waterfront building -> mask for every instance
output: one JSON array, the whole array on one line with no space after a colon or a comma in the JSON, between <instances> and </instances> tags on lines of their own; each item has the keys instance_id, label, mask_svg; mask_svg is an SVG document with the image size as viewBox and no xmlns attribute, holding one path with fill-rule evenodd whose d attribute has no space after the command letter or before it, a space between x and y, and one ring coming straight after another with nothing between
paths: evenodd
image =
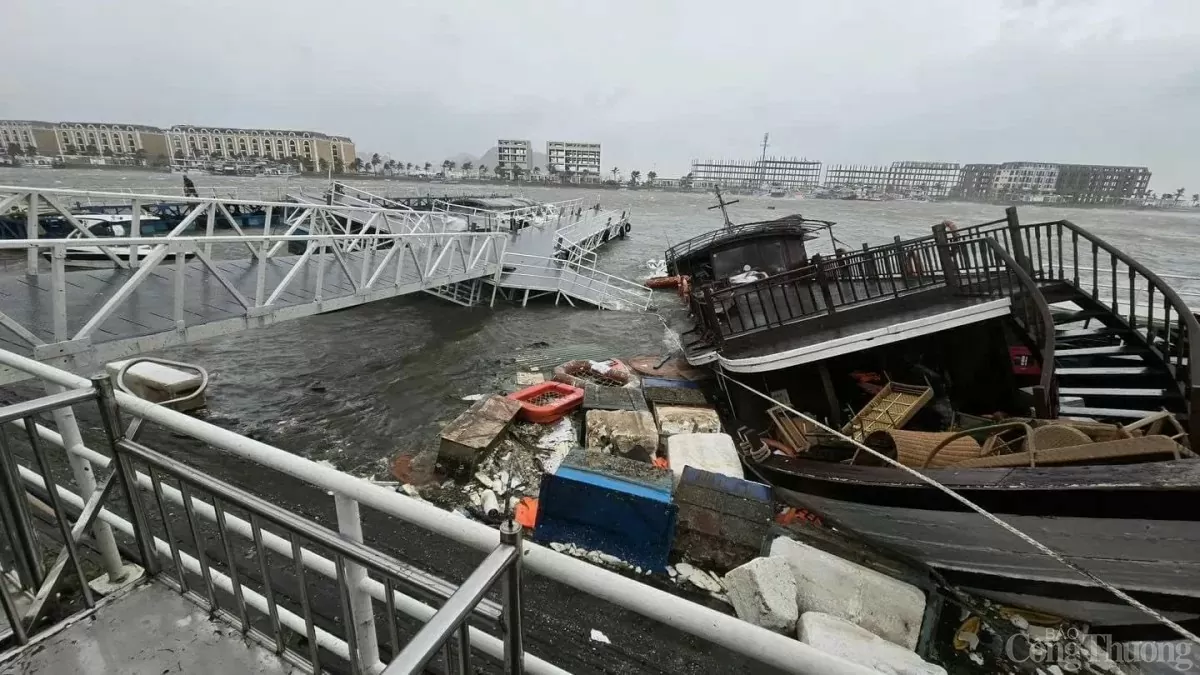
<instances>
[{"instance_id":1,"label":"waterfront building","mask_svg":"<svg viewBox=\"0 0 1200 675\"><path fill-rule=\"evenodd\" d=\"M300 158L308 161L313 168L318 170L332 163L334 168L350 166L355 159L355 147L352 140L343 136L331 136L320 132L270 129L247 129L185 125L175 125L167 131L173 158L178 159L215 159L260 158L268 160L283 160Z\"/></svg>"},{"instance_id":2,"label":"waterfront building","mask_svg":"<svg viewBox=\"0 0 1200 675\"><path fill-rule=\"evenodd\" d=\"M600 176L602 170L601 147L599 143L565 141L547 141L546 150L548 165L553 166L555 171L579 175Z\"/></svg>"},{"instance_id":3,"label":"waterfront building","mask_svg":"<svg viewBox=\"0 0 1200 675\"><path fill-rule=\"evenodd\" d=\"M80 156L131 157L154 161L250 158L275 159L303 158L309 160L314 168L330 164L348 166L353 163L355 150L352 139L309 131L286 131L266 129L240 129L178 125L166 130L148 125L100 122L56 122L0 120L0 145L6 152L10 144L18 144L24 154L51 156Z\"/></svg>"},{"instance_id":4,"label":"waterfront building","mask_svg":"<svg viewBox=\"0 0 1200 675\"><path fill-rule=\"evenodd\" d=\"M518 140L500 139L497 143L497 168L510 169L517 165L528 175L532 173L532 146L530 140Z\"/></svg>"},{"instance_id":5,"label":"waterfront building","mask_svg":"<svg viewBox=\"0 0 1200 675\"><path fill-rule=\"evenodd\" d=\"M1067 164L1059 166L1055 191L1065 201L1075 203L1119 203L1123 200L1141 200L1145 198L1151 173L1147 167Z\"/></svg>"},{"instance_id":6,"label":"waterfront building","mask_svg":"<svg viewBox=\"0 0 1200 675\"><path fill-rule=\"evenodd\" d=\"M994 195L993 191L996 175L1000 168L1000 164L976 163L963 165L955 193L958 198L968 200L990 200Z\"/></svg>"},{"instance_id":7,"label":"waterfront building","mask_svg":"<svg viewBox=\"0 0 1200 675\"><path fill-rule=\"evenodd\" d=\"M973 200L1000 199L1022 201L1052 201L1068 203L1119 203L1125 200L1139 200L1145 197L1151 173L1147 167L1130 166L1065 164L1029 162L1008 162L1001 164L969 164L964 166L955 192L959 198Z\"/></svg>"},{"instance_id":8,"label":"waterfront building","mask_svg":"<svg viewBox=\"0 0 1200 675\"><path fill-rule=\"evenodd\" d=\"M786 187L794 187L819 185L823 166L820 161L803 158L784 158L772 157L748 161L724 160L693 160L691 171L696 185L707 184L743 188L757 188L765 184Z\"/></svg>"}]
</instances>

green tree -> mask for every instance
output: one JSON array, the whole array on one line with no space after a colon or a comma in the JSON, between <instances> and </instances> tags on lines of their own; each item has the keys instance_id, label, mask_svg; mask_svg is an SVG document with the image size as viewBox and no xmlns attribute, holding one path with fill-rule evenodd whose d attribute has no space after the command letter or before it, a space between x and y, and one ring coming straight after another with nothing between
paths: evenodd
<instances>
[{"instance_id":1,"label":"green tree","mask_svg":"<svg viewBox=\"0 0 1200 675\"><path fill-rule=\"evenodd\" d=\"M106 147L103 151L103 156L108 157L113 157L114 155L113 150L112 152L111 148Z\"/></svg>"},{"instance_id":2,"label":"green tree","mask_svg":"<svg viewBox=\"0 0 1200 675\"><path fill-rule=\"evenodd\" d=\"M694 175L691 171L681 178L681 185L685 188L691 189L694 181Z\"/></svg>"},{"instance_id":3,"label":"green tree","mask_svg":"<svg viewBox=\"0 0 1200 675\"><path fill-rule=\"evenodd\" d=\"M473 167L473 162L467 161L462 164L462 170L465 172L470 172Z\"/></svg>"},{"instance_id":4,"label":"green tree","mask_svg":"<svg viewBox=\"0 0 1200 675\"><path fill-rule=\"evenodd\" d=\"M374 174L378 175L378 168L382 163L383 161L378 153L373 153L370 159L370 163Z\"/></svg>"},{"instance_id":5,"label":"green tree","mask_svg":"<svg viewBox=\"0 0 1200 675\"><path fill-rule=\"evenodd\" d=\"M95 156L99 155L97 146L93 143L89 143L85 148L85 155L90 156Z\"/></svg>"},{"instance_id":6,"label":"green tree","mask_svg":"<svg viewBox=\"0 0 1200 675\"><path fill-rule=\"evenodd\" d=\"M540 180L542 171L540 166L535 166L532 170L532 174L535 180Z\"/></svg>"},{"instance_id":7,"label":"green tree","mask_svg":"<svg viewBox=\"0 0 1200 675\"><path fill-rule=\"evenodd\" d=\"M183 151L181 150L177 150L173 153L173 157L176 159L183 159L185 155Z\"/></svg>"},{"instance_id":8,"label":"green tree","mask_svg":"<svg viewBox=\"0 0 1200 675\"><path fill-rule=\"evenodd\" d=\"M1176 203L1185 196L1185 188L1181 187L1175 191L1174 200Z\"/></svg>"},{"instance_id":9,"label":"green tree","mask_svg":"<svg viewBox=\"0 0 1200 675\"><path fill-rule=\"evenodd\" d=\"M136 160L140 163L144 163L147 157L147 152L143 149L137 149L133 154L135 160Z\"/></svg>"},{"instance_id":10,"label":"green tree","mask_svg":"<svg viewBox=\"0 0 1200 675\"><path fill-rule=\"evenodd\" d=\"M364 161L359 157L355 157L352 163L353 168L355 172L361 173L364 167Z\"/></svg>"},{"instance_id":11,"label":"green tree","mask_svg":"<svg viewBox=\"0 0 1200 675\"><path fill-rule=\"evenodd\" d=\"M430 172L432 168L432 163L428 162L425 162L423 167L425 172Z\"/></svg>"},{"instance_id":12,"label":"green tree","mask_svg":"<svg viewBox=\"0 0 1200 675\"><path fill-rule=\"evenodd\" d=\"M344 162L340 156L335 156L333 162L333 170L335 174L345 174L345 167Z\"/></svg>"},{"instance_id":13,"label":"green tree","mask_svg":"<svg viewBox=\"0 0 1200 675\"><path fill-rule=\"evenodd\" d=\"M514 164L511 169L513 180L519 182L522 175L524 171L522 167Z\"/></svg>"},{"instance_id":14,"label":"green tree","mask_svg":"<svg viewBox=\"0 0 1200 675\"><path fill-rule=\"evenodd\" d=\"M478 168L481 177L486 176L489 172L489 167L484 164L480 164Z\"/></svg>"},{"instance_id":15,"label":"green tree","mask_svg":"<svg viewBox=\"0 0 1200 675\"><path fill-rule=\"evenodd\" d=\"M653 170L647 173L647 185L653 185L657 177L657 173Z\"/></svg>"},{"instance_id":16,"label":"green tree","mask_svg":"<svg viewBox=\"0 0 1200 675\"><path fill-rule=\"evenodd\" d=\"M1195 193L1191 196L1191 200L1194 206L1200 205L1200 193Z\"/></svg>"},{"instance_id":17,"label":"green tree","mask_svg":"<svg viewBox=\"0 0 1200 675\"><path fill-rule=\"evenodd\" d=\"M19 144L14 142L7 143L7 154L11 157L15 157L20 156L24 153L23 149Z\"/></svg>"},{"instance_id":18,"label":"green tree","mask_svg":"<svg viewBox=\"0 0 1200 675\"><path fill-rule=\"evenodd\" d=\"M494 173L496 177L502 180L507 179L508 169L502 165L497 165L494 170Z\"/></svg>"},{"instance_id":19,"label":"green tree","mask_svg":"<svg viewBox=\"0 0 1200 675\"><path fill-rule=\"evenodd\" d=\"M613 178L614 182L619 182L620 171L618 167L613 167L611 171Z\"/></svg>"},{"instance_id":20,"label":"green tree","mask_svg":"<svg viewBox=\"0 0 1200 675\"><path fill-rule=\"evenodd\" d=\"M641 174L640 170L632 170L630 176L629 185L634 186L638 185Z\"/></svg>"},{"instance_id":21,"label":"green tree","mask_svg":"<svg viewBox=\"0 0 1200 675\"><path fill-rule=\"evenodd\" d=\"M394 160L388 159L384 164L384 168L385 172L389 175L393 174L395 169L396 163Z\"/></svg>"}]
</instances>

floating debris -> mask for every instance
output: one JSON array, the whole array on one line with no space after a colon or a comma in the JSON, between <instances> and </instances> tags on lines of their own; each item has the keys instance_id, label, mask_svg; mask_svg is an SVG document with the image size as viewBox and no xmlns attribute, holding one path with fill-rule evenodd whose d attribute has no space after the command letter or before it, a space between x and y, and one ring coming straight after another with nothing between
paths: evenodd
<instances>
[{"instance_id":1,"label":"floating debris","mask_svg":"<svg viewBox=\"0 0 1200 675\"><path fill-rule=\"evenodd\" d=\"M611 644L611 642L605 634L600 631L595 629L591 629L590 636L591 640L605 644Z\"/></svg>"}]
</instances>

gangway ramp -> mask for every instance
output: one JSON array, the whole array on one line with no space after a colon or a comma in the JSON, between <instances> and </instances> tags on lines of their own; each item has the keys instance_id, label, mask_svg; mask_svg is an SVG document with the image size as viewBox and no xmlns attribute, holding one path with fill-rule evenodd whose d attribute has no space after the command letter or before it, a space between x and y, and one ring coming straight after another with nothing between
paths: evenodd
<instances>
[{"instance_id":1,"label":"gangway ramp","mask_svg":"<svg viewBox=\"0 0 1200 675\"><path fill-rule=\"evenodd\" d=\"M29 252L26 273L0 278L0 347L44 361L77 368L145 352L484 277L498 277L507 239L503 234L463 232L395 234L385 230L356 234L335 233L331 226L344 207L316 204L256 204L266 209L267 221L262 234L244 232L234 224L233 232L214 232L209 214L222 214L230 204L220 199L191 198L192 212L165 237L132 236L98 239L88 235L70 212L57 206L70 192L0 186L0 206L33 206L35 214L44 200L82 233L77 239L1 240L0 249ZM83 245L112 257L110 268L76 271L68 266ZM209 221L205 234L184 234L191 223ZM273 212L292 214L272 223ZM376 221L386 225L390 214L380 213ZM154 199L151 194L131 198Z\"/></svg>"}]
</instances>

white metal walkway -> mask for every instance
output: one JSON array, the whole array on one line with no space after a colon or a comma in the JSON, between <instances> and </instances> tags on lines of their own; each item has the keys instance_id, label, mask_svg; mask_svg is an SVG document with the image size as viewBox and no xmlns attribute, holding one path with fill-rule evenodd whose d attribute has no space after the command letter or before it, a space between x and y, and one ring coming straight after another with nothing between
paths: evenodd
<instances>
[{"instance_id":1,"label":"white metal walkway","mask_svg":"<svg viewBox=\"0 0 1200 675\"><path fill-rule=\"evenodd\" d=\"M62 203L86 197L128 202L135 213L158 196L72 192L0 186L0 214L15 206L63 218L78 235L71 239L39 239L36 216L29 216L27 240L0 240L0 253L26 251L25 271L0 278L0 347L47 362L74 368L197 340L484 277L497 277L508 237L496 232L447 231L442 225L446 216L378 209L367 219L378 226L352 235L345 232L345 207L314 204L233 201L209 198L171 198L189 204L191 211L164 237L140 237L138 218L127 237L96 239ZM262 234L245 232L229 210L261 212L264 222ZM69 271L81 252L108 256L110 268ZM188 228L204 224L200 234L189 233ZM229 225L230 231L217 232L217 225ZM0 382L12 379L11 374L0 373Z\"/></svg>"}]
</instances>

